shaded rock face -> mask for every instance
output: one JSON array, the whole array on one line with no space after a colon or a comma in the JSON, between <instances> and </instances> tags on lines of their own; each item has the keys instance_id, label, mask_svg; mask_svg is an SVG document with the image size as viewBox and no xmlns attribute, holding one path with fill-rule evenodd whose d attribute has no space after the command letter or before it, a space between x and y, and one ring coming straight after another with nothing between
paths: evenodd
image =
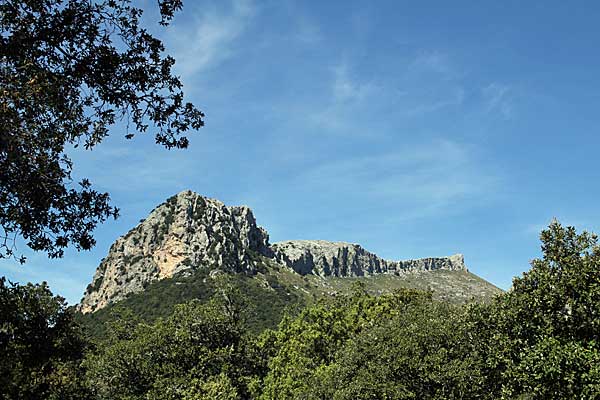
<instances>
[{"instance_id":1,"label":"shaded rock face","mask_svg":"<svg viewBox=\"0 0 600 400\"><path fill-rule=\"evenodd\" d=\"M303 275L311 273L322 277L331 276L341 277L354 276L366 276L384 273L400 274L405 272L426 271L441 269L452 270L466 270L463 254L457 254L449 257L429 258L401 261L391 261L385 260L364 249L360 245L341 242L331 242L319 240L296 240L276 243L272 245L274 257L278 262L291 268L298 273Z\"/></svg>"},{"instance_id":2,"label":"shaded rock face","mask_svg":"<svg viewBox=\"0 0 600 400\"><path fill-rule=\"evenodd\" d=\"M142 291L149 283L181 273L189 273L198 267L231 272L242 272L254 274L262 256L289 268L302 275L311 274L326 277L366 276L383 273L398 274L411 271L426 271L439 269L466 270L462 254L449 257L401 261L387 261L355 244L317 240L289 241L269 245L269 236L265 230L257 226L252 211L247 207L229 207L217 200L207 198L190 191L184 191L170 198L152 211L148 217L112 245L106 258L102 260L79 305L79 310L84 313L96 311L110 303L124 299L130 293Z\"/></svg>"},{"instance_id":3,"label":"shaded rock face","mask_svg":"<svg viewBox=\"0 0 600 400\"><path fill-rule=\"evenodd\" d=\"M246 207L228 207L219 201L203 197L190 191L184 191L172 197L152 211L147 218L112 245L106 258L102 260L91 283L87 288L79 307L82 312L91 312L103 307L110 302L121 300L129 293L143 290L146 285L155 280L171 277L177 273L195 268L208 267L233 272L254 272L255 266L253 260L257 255L272 256L266 231L257 226L251 210Z\"/></svg>"}]
</instances>

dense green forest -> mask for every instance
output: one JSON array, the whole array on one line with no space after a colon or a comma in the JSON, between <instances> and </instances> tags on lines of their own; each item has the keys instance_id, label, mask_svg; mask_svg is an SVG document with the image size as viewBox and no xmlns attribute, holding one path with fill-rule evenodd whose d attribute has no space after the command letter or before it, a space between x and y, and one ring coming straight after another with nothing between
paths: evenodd
<instances>
[{"instance_id":1,"label":"dense green forest","mask_svg":"<svg viewBox=\"0 0 600 400\"><path fill-rule=\"evenodd\" d=\"M454 304L434 300L430 292L406 289L379 296L370 295L358 281L350 294L321 299L284 317L276 328L256 332L247 295L223 273L208 298L176 305L168 317L145 321L127 308L115 308L101 339L84 330L62 298L53 295L46 285L19 285L0 280L0 390L4 399L444 399L554 399L597 398L600 394L600 250L596 236L554 223L541 234L543 258L534 260L529 271L514 280L512 289L489 303Z\"/></svg>"}]
</instances>

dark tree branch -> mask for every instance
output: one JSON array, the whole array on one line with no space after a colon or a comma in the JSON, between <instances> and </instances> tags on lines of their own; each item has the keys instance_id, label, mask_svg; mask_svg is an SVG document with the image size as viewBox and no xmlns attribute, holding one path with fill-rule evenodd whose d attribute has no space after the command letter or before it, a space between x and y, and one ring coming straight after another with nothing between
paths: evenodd
<instances>
[{"instance_id":1,"label":"dark tree branch","mask_svg":"<svg viewBox=\"0 0 600 400\"><path fill-rule=\"evenodd\" d=\"M71 181L72 161L64 154L65 146L82 144L86 150L102 142L117 119L127 118L128 128L124 135L130 139L134 131L145 133L149 126L155 126L155 142L168 148L187 148L189 141L183 134L203 126L204 114L190 103L184 103L181 80L172 73L173 59L163 54L164 44L138 25L142 10L132 6L130 0L92 2L88 0L8 0L0 4L0 55L0 225L4 231L22 237L32 249L46 252L50 257L62 257L65 248L72 246L79 250L87 250L95 244L91 233L98 224L118 215L118 210L110 204L110 196L93 189L91 183L85 180L75 187ZM182 5L181 0L158 0L162 25L167 25ZM0 250L0 257L13 257L15 248L5 238Z\"/></svg>"}]
</instances>

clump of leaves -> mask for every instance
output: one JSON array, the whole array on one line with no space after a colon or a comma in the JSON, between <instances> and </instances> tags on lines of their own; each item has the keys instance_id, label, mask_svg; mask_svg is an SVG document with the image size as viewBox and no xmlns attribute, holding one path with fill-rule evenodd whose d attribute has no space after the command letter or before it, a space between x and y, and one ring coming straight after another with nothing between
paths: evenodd
<instances>
[{"instance_id":1,"label":"clump of leaves","mask_svg":"<svg viewBox=\"0 0 600 400\"><path fill-rule=\"evenodd\" d=\"M239 299L239 294L227 292L223 297L217 296L205 304L195 301L176 306L172 314L167 319L160 319L151 325L136 322L131 318L117 320L112 324L111 335L98 349L96 353L89 354L85 362L89 384L93 387L100 398L182 398L186 399L247 398L247 377L252 376L252 366L246 355L246 340L241 329L235 309L231 308L228 296L233 295Z\"/></svg>"},{"instance_id":2,"label":"clump of leaves","mask_svg":"<svg viewBox=\"0 0 600 400\"><path fill-rule=\"evenodd\" d=\"M74 321L72 312L67 307L63 298L52 294L46 283L21 285L8 282L2 277L0 281L0 361L0 383L2 398L19 399L36 398L69 399L90 398L83 386L82 371L79 365L87 346L78 326Z\"/></svg>"},{"instance_id":3,"label":"clump of leaves","mask_svg":"<svg viewBox=\"0 0 600 400\"><path fill-rule=\"evenodd\" d=\"M502 394L508 398L530 396L534 398L597 398L600 394L600 327L600 249L597 236L587 232L577 233L574 227L564 227L554 220L541 235L543 257L532 261L532 268L521 277L513 279L513 289L495 303L491 320L495 332L491 354L491 363L503 377Z\"/></svg>"}]
</instances>

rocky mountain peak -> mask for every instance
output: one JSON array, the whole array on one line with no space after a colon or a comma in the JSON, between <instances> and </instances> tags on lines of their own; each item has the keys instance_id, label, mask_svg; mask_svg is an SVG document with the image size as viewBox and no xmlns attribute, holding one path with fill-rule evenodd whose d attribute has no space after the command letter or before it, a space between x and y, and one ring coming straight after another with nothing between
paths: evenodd
<instances>
[{"instance_id":1,"label":"rocky mountain peak","mask_svg":"<svg viewBox=\"0 0 600 400\"><path fill-rule=\"evenodd\" d=\"M96 311L111 302L123 299L130 293L142 291L151 282L202 268L232 272L255 273L260 263L266 260L291 269L301 275L311 274L323 277L367 276L377 274L400 274L412 271L427 271L439 269L466 270L463 256L459 254L455 256L401 261L387 261L355 244L317 240L299 240L282 242L270 245L268 233L258 226L251 210L244 206L227 206L218 200L207 198L188 190L179 193L158 206L147 217L125 235L117 239L101 262L78 308L84 313Z\"/></svg>"},{"instance_id":2,"label":"rocky mountain peak","mask_svg":"<svg viewBox=\"0 0 600 400\"><path fill-rule=\"evenodd\" d=\"M145 220L116 241L111 247L108 255L102 261L84 295L80 307L83 312L89 312L103 307L110 301L120 300L129 293L142 290L151 281L170 277L177 273L196 268L209 267L234 272L253 272L255 268L253 258L257 255L271 256L268 234L258 226L251 210L244 206L229 207L217 200L204 197L191 191L182 191L154 209Z\"/></svg>"}]
</instances>

